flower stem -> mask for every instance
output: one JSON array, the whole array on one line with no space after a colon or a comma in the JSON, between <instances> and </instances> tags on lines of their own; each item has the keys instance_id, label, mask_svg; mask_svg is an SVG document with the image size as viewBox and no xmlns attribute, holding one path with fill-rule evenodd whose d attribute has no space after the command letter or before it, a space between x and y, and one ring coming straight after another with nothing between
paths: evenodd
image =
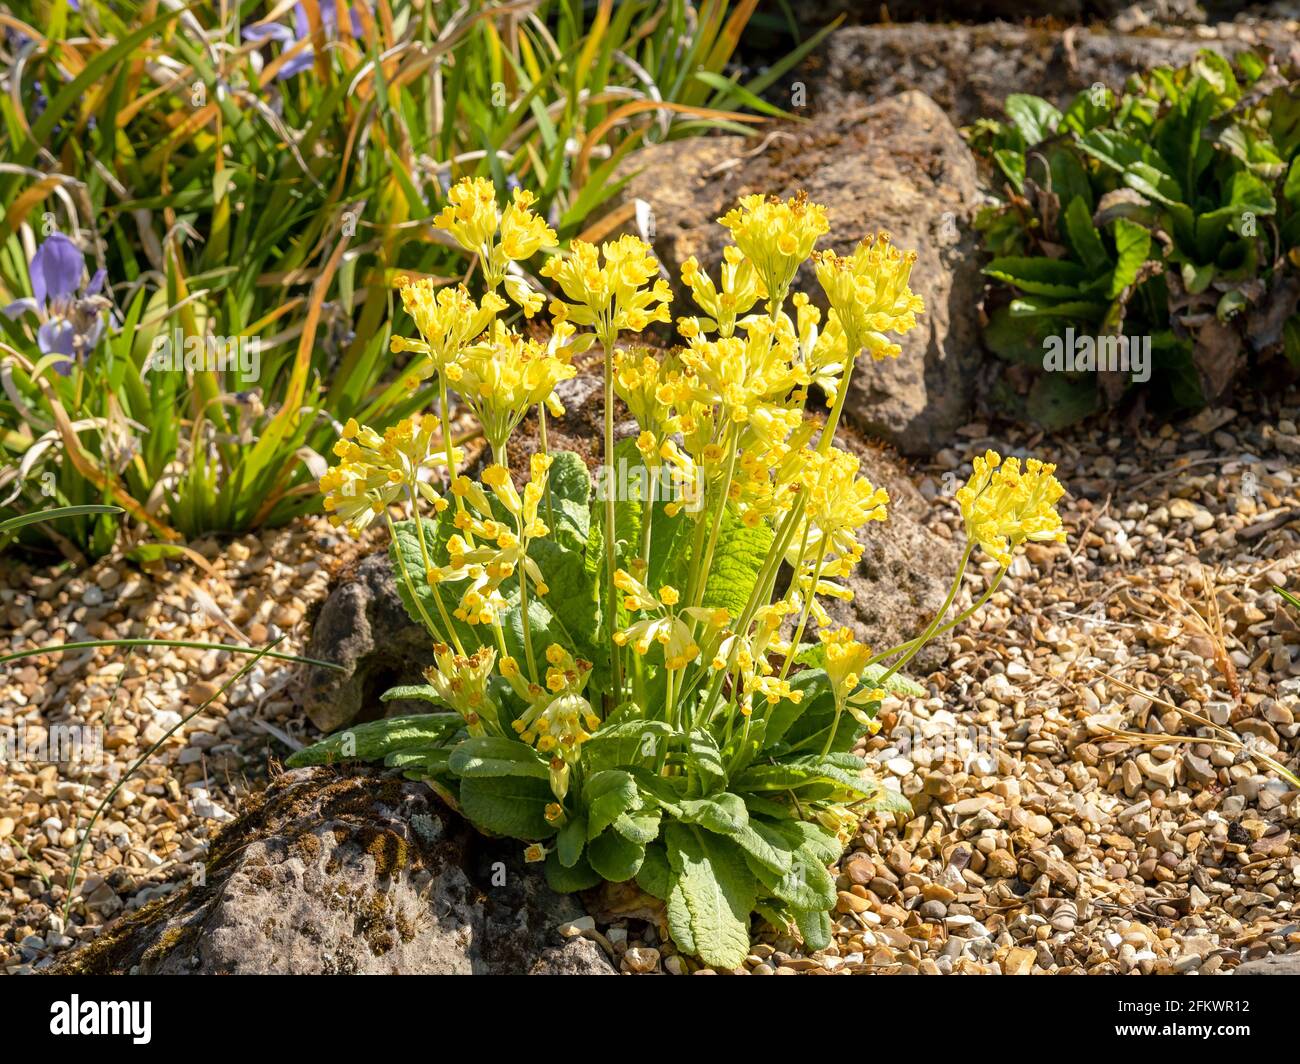
<instances>
[{"instance_id":1,"label":"flower stem","mask_svg":"<svg viewBox=\"0 0 1300 1064\"><path fill-rule=\"evenodd\" d=\"M616 548L616 519L614 457L614 406L613 365L614 345L617 334L616 330L606 329L601 336L604 360L605 502L605 534L608 619L608 633L612 667L615 704L622 699L623 677L621 650L613 640L617 629L617 592L615 581L617 567Z\"/></svg>"},{"instance_id":2,"label":"flower stem","mask_svg":"<svg viewBox=\"0 0 1300 1064\"><path fill-rule=\"evenodd\" d=\"M875 686L880 687L919 652L929 639L933 637L951 606L961 585L965 570L975 545L972 541L967 546L963 553L959 567L952 585L944 602L921 637L914 641L912 647L898 660L875 682Z\"/></svg>"}]
</instances>

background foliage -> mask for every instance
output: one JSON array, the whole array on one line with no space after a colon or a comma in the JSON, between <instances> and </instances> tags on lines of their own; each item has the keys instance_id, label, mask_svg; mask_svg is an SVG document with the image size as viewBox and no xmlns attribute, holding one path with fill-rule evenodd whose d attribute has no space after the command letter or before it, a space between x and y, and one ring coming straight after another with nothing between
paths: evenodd
<instances>
[{"instance_id":1,"label":"background foliage","mask_svg":"<svg viewBox=\"0 0 1300 1064\"><path fill-rule=\"evenodd\" d=\"M65 377L40 360L33 317L0 318L4 388L0 395L0 514L59 504L112 502L124 507L136 553L161 552L185 537L281 522L317 504L313 482L338 423L352 415L380 428L430 401L406 387L388 345L397 277L423 275L459 281L470 264L428 225L453 181L469 173L530 188L561 237L598 237L633 215L631 204L589 226L622 186L614 171L638 144L756 120L737 111L775 111L757 95L812 47L817 38L743 85L732 58L757 1L462 3L408 1L190 4L43 1L0 6L3 35L0 160L0 304L33 294L29 264L45 237L64 232L85 251L89 271L105 270L108 326L103 341ZM257 339L261 364L255 380L233 372L141 372L155 341L179 328L186 335ZM106 551L118 535L118 517L100 514L46 525L67 550Z\"/></svg>"},{"instance_id":2,"label":"background foliage","mask_svg":"<svg viewBox=\"0 0 1300 1064\"><path fill-rule=\"evenodd\" d=\"M985 270L995 289L984 340L991 351L1012 362L1042 367L1044 339L1072 327L1077 333L1150 337L1154 367L1142 401L1161 410L1196 407L1222 396L1246 367L1284 355L1295 366L1300 357L1300 85L1296 71L1283 72L1263 58L1246 52L1233 65L1210 51L1180 69L1161 68L1131 81L1120 97L1099 86L1080 93L1063 113L1041 98L1017 94L1006 98L1007 122L982 121L973 128L971 142L1004 181L1005 201L985 211L979 222L993 259ZM1029 393L1028 414L1050 427L1061 426L1122 398L1130 383L1114 374L1040 374Z\"/></svg>"}]
</instances>

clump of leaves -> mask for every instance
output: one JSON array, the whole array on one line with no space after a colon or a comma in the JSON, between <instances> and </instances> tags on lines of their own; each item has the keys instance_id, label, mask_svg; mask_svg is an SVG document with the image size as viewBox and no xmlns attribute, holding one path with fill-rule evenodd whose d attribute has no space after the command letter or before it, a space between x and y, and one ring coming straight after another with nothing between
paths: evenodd
<instances>
[{"instance_id":1,"label":"clump of leaves","mask_svg":"<svg viewBox=\"0 0 1300 1064\"><path fill-rule=\"evenodd\" d=\"M899 357L892 335L911 330L924 305L909 287L914 254L901 252L883 235L863 242L850 257L812 251L829 226L824 209L799 195L787 202L750 195L721 220L733 237L716 284L693 259L682 268L701 315L678 320L691 344L665 356L618 349L619 336L668 319L671 293L647 244L629 235L596 247L578 239L539 270L558 284L548 340L524 338L500 318L508 299L535 313L544 300L513 264L557 243L523 190L502 210L489 182L466 180L454 187L436 224L478 254L486 295L416 280L402 286L402 300L421 336L393 341L437 387L440 417L410 417L382 433L350 421L333 451L340 461L319 482L332 520L356 532L379 520L391 527L390 555L406 609L429 630L436 657L424 684L390 690L384 697L427 701L434 712L361 725L292 755L290 767L355 758L378 761L431 785L483 832L519 839L561 892L632 880L663 903L676 945L717 967L735 967L749 951L752 913L799 932L811 949L829 945L836 892L830 871L866 814L908 812L904 796L879 784L853 750L889 692L920 694L899 672L926 642L968 617L992 594L1021 542L1063 540L1053 467L985 454L958 495L969 539L947 599L921 636L875 654L829 617L822 600L852 597L842 580L861 562L866 528L887 518L888 495L860 475L858 459L833 443L857 358ZM605 455L595 483L580 456L547 448L546 412L559 408L555 385L576 373L570 359L597 341L604 356ZM451 438L446 397L454 389L481 423L492 460L473 480ZM974 606L945 622L977 546L996 560L999 572ZM511 475L508 450L513 429L534 409L541 429L524 484ZM811 256L832 308L824 321L802 293L784 308L799 265ZM814 382L834 399L824 425L804 409ZM615 441L615 396L625 402L640 432Z\"/></svg>"},{"instance_id":2,"label":"clump of leaves","mask_svg":"<svg viewBox=\"0 0 1300 1064\"><path fill-rule=\"evenodd\" d=\"M1132 78L1119 97L1100 85L1081 92L1063 112L1038 97L1012 94L1005 102L1008 122L980 121L969 131L972 145L1004 179L1005 200L984 210L978 222L993 258L984 271L994 284L984 341L993 352L1014 363L1044 368L1045 345L1066 333L1150 343L1150 362L1141 374L1092 365L1079 372L1048 372L1036 378L1028 396L1027 413L1053 428L1120 401L1135 382L1144 385L1143 402L1160 409L1195 408L1223 396L1246 367L1283 354L1293 367L1300 359L1300 81L1254 53L1239 55L1236 66L1208 50L1184 67Z\"/></svg>"}]
</instances>

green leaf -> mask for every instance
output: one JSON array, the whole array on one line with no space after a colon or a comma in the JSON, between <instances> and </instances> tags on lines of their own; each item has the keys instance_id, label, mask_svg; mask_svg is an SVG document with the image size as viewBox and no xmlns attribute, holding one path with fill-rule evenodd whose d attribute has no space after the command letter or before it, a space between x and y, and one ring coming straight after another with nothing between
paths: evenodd
<instances>
[{"instance_id":1,"label":"green leaf","mask_svg":"<svg viewBox=\"0 0 1300 1064\"><path fill-rule=\"evenodd\" d=\"M13 531L31 524L54 521L64 518L95 514L121 514L126 512L121 507L110 505L86 504L59 507L15 516L0 522L0 533Z\"/></svg>"},{"instance_id":2,"label":"green leaf","mask_svg":"<svg viewBox=\"0 0 1300 1064\"><path fill-rule=\"evenodd\" d=\"M1040 257L1000 257L992 260L983 270L985 274L1028 293L1064 299L1080 295L1080 285L1089 279L1087 272L1077 263Z\"/></svg>"},{"instance_id":3,"label":"green leaf","mask_svg":"<svg viewBox=\"0 0 1300 1064\"><path fill-rule=\"evenodd\" d=\"M286 767L291 768L335 763L342 760L374 761L382 759L395 751L406 748L425 748L436 745L464 725L458 714L420 714L379 720L356 725L336 733L314 745L295 752L285 761Z\"/></svg>"},{"instance_id":4,"label":"green leaf","mask_svg":"<svg viewBox=\"0 0 1300 1064\"><path fill-rule=\"evenodd\" d=\"M557 858L557 853L553 851L547 855L544 869L547 886L558 893L573 893L594 888L601 882L602 877L585 861L580 861L571 866L566 866Z\"/></svg>"},{"instance_id":5,"label":"green leaf","mask_svg":"<svg viewBox=\"0 0 1300 1064\"><path fill-rule=\"evenodd\" d=\"M589 778L583 788L583 797L588 813L588 841L595 839L621 815L639 809L642 805L636 782L631 774L624 770L612 769L596 773Z\"/></svg>"},{"instance_id":6,"label":"green leaf","mask_svg":"<svg viewBox=\"0 0 1300 1064\"><path fill-rule=\"evenodd\" d=\"M763 522L753 528L746 526L729 507L724 513L701 604L706 608L724 607L734 618L740 615L748 601L773 538L773 531Z\"/></svg>"},{"instance_id":7,"label":"green leaf","mask_svg":"<svg viewBox=\"0 0 1300 1064\"><path fill-rule=\"evenodd\" d=\"M658 837L660 829L661 819L659 812L622 814L616 818L613 824L614 831L628 839L643 846L647 845Z\"/></svg>"},{"instance_id":8,"label":"green leaf","mask_svg":"<svg viewBox=\"0 0 1300 1064\"><path fill-rule=\"evenodd\" d=\"M674 878L665 847L661 844L647 846L642 864L635 877L638 886L647 893L662 901L666 902L673 887Z\"/></svg>"},{"instance_id":9,"label":"green leaf","mask_svg":"<svg viewBox=\"0 0 1300 1064\"><path fill-rule=\"evenodd\" d=\"M640 868L645 856L645 845L634 841L616 831L604 833L589 842L587 852L590 866L608 882L624 882L634 877Z\"/></svg>"},{"instance_id":10,"label":"green leaf","mask_svg":"<svg viewBox=\"0 0 1300 1064\"><path fill-rule=\"evenodd\" d=\"M461 779L459 796L461 813L483 832L529 841L544 839L555 833L556 828L545 819L545 808L555 800L548 782L527 777L510 776L506 777L466 777Z\"/></svg>"},{"instance_id":11,"label":"green leaf","mask_svg":"<svg viewBox=\"0 0 1300 1064\"><path fill-rule=\"evenodd\" d=\"M673 730L666 722L634 719L601 727L583 747L583 764L586 771L595 772L610 768L653 765Z\"/></svg>"},{"instance_id":12,"label":"green leaf","mask_svg":"<svg viewBox=\"0 0 1300 1064\"><path fill-rule=\"evenodd\" d=\"M753 877L749 872L740 851L732 844L695 826L671 823L664 829L668 856L674 879L667 906L669 930L680 947L699 956L710 966L729 969L738 967L748 954L750 945L749 924L756 897Z\"/></svg>"},{"instance_id":13,"label":"green leaf","mask_svg":"<svg viewBox=\"0 0 1300 1064\"><path fill-rule=\"evenodd\" d=\"M587 831L587 822L585 817L578 815L567 821L557 834L555 852L561 865L567 868L573 868L577 863L585 846Z\"/></svg>"},{"instance_id":14,"label":"green leaf","mask_svg":"<svg viewBox=\"0 0 1300 1064\"><path fill-rule=\"evenodd\" d=\"M1114 223L1114 233L1118 256L1118 260L1107 291L1108 298L1115 298L1136 281L1139 273L1149 257L1152 237L1147 228L1124 218L1117 218Z\"/></svg>"},{"instance_id":15,"label":"green leaf","mask_svg":"<svg viewBox=\"0 0 1300 1064\"><path fill-rule=\"evenodd\" d=\"M829 912L820 909L806 910L794 909L795 921L807 949L814 950L824 949L830 945L832 938L832 930Z\"/></svg>"},{"instance_id":16,"label":"green leaf","mask_svg":"<svg viewBox=\"0 0 1300 1064\"><path fill-rule=\"evenodd\" d=\"M1072 248L1090 274L1097 275L1110 269L1110 258L1102 241L1099 231L1093 222L1090 207L1081 197L1071 199L1064 213L1066 233Z\"/></svg>"},{"instance_id":17,"label":"green leaf","mask_svg":"<svg viewBox=\"0 0 1300 1064\"><path fill-rule=\"evenodd\" d=\"M1028 147L1032 148L1048 138L1056 129L1062 117L1061 112L1054 106L1044 99L1028 94L1013 93L1007 96L1004 102L1004 109L1025 140Z\"/></svg>"},{"instance_id":18,"label":"green leaf","mask_svg":"<svg viewBox=\"0 0 1300 1064\"><path fill-rule=\"evenodd\" d=\"M752 817L745 827L731 835L732 840L744 851L747 861L754 861L762 868L779 876L785 875L791 870L795 849L789 839L764 821Z\"/></svg>"},{"instance_id":19,"label":"green leaf","mask_svg":"<svg viewBox=\"0 0 1300 1064\"><path fill-rule=\"evenodd\" d=\"M1037 378L1031 388L1027 406L1028 414L1044 428L1054 431L1067 427L1082 420L1096 411L1098 404L1095 382L1091 379L1073 380L1061 373L1045 373Z\"/></svg>"},{"instance_id":20,"label":"green leaf","mask_svg":"<svg viewBox=\"0 0 1300 1064\"><path fill-rule=\"evenodd\" d=\"M715 833L729 835L741 830L748 824L748 813L743 799L736 794L723 793L706 798L681 800L678 819L686 823L697 824Z\"/></svg>"},{"instance_id":21,"label":"green leaf","mask_svg":"<svg viewBox=\"0 0 1300 1064\"><path fill-rule=\"evenodd\" d=\"M462 777L493 777L518 776L549 781L549 764L533 748L520 741L494 736L479 736L465 739L452 750L449 757L449 768Z\"/></svg>"},{"instance_id":22,"label":"green leaf","mask_svg":"<svg viewBox=\"0 0 1300 1064\"><path fill-rule=\"evenodd\" d=\"M687 753L688 761L696 777L700 782L703 793L708 794L725 787L727 782L727 773L717 744L707 732L697 730L690 733L687 739Z\"/></svg>"},{"instance_id":23,"label":"green leaf","mask_svg":"<svg viewBox=\"0 0 1300 1064\"><path fill-rule=\"evenodd\" d=\"M421 701L440 706L445 705L442 698L434 687L426 685L401 685L386 689L380 696L380 701L385 703L391 701Z\"/></svg>"}]
</instances>

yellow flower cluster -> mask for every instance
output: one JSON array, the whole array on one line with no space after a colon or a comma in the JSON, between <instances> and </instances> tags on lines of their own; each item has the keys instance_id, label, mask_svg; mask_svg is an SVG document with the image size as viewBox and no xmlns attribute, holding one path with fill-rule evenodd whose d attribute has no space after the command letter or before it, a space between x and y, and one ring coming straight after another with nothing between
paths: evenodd
<instances>
[{"instance_id":1,"label":"yellow flower cluster","mask_svg":"<svg viewBox=\"0 0 1300 1064\"><path fill-rule=\"evenodd\" d=\"M880 724L866 715L864 706L884 700L885 692L879 689L860 687L863 671L871 657L871 649L857 641L847 626L832 630L824 629L818 633L824 651L825 667L832 689L838 711L848 709L858 721L874 731L878 730Z\"/></svg>"},{"instance_id":2,"label":"yellow flower cluster","mask_svg":"<svg viewBox=\"0 0 1300 1064\"><path fill-rule=\"evenodd\" d=\"M1022 542L1065 542L1066 535L1054 504L1064 495L1064 489L1054 475L1056 466L1029 458L1022 472L1020 460L1014 457L1003 460L994 450L974 459L972 475L956 495L969 540L978 544L1002 566L1009 566L1014 552Z\"/></svg>"},{"instance_id":3,"label":"yellow flower cluster","mask_svg":"<svg viewBox=\"0 0 1300 1064\"><path fill-rule=\"evenodd\" d=\"M563 414L563 408L554 394L556 384L577 374L570 362L578 345L573 344L573 327L560 321L547 345L514 333L503 333L463 350L454 378L460 395L477 417L495 454L502 453L509 437L531 408L543 403L556 415Z\"/></svg>"},{"instance_id":4,"label":"yellow flower cluster","mask_svg":"<svg viewBox=\"0 0 1300 1064\"><path fill-rule=\"evenodd\" d=\"M448 205L432 220L435 226L449 233L462 247L478 255L488 289L493 291L505 280L511 263L528 259L539 251L556 246L556 233L531 209L536 201L534 193L516 188L505 212L499 211L494 186L485 178L466 178L455 184L448 192ZM524 305L516 285L508 287L512 298Z\"/></svg>"},{"instance_id":5,"label":"yellow flower cluster","mask_svg":"<svg viewBox=\"0 0 1300 1064\"><path fill-rule=\"evenodd\" d=\"M818 238L830 230L825 207L809 202L802 191L787 200L755 194L741 198L737 207L718 220L731 234L740 251L751 261L768 296L778 307L784 299L800 265L808 259Z\"/></svg>"},{"instance_id":6,"label":"yellow flower cluster","mask_svg":"<svg viewBox=\"0 0 1300 1064\"><path fill-rule=\"evenodd\" d=\"M468 656L457 655L445 644L439 643L434 646L435 663L424 671L425 678L445 704L465 718L468 733L473 736L487 735L486 724L496 730L498 726L498 708L488 689L488 681L496 662L496 651L489 648L483 648Z\"/></svg>"},{"instance_id":7,"label":"yellow flower cluster","mask_svg":"<svg viewBox=\"0 0 1300 1064\"><path fill-rule=\"evenodd\" d=\"M430 473L445 460L443 454L435 452L433 443L434 423L412 416L387 429L382 436L369 427L359 425L355 419L349 419L333 449L340 462L321 477L317 486L324 496L324 507L333 526L345 525L352 534L358 535L389 506L404 497L421 497L440 512L448 505L428 481Z\"/></svg>"},{"instance_id":8,"label":"yellow flower cluster","mask_svg":"<svg viewBox=\"0 0 1300 1064\"><path fill-rule=\"evenodd\" d=\"M515 659L507 656L501 659L500 672L527 707L511 726L523 741L534 746L541 753L551 755L550 782L554 796L562 801L567 793L571 766L577 762L582 746L602 723L584 694L592 669L591 662L575 658L559 644L550 644L546 651L547 668L544 685L526 682Z\"/></svg>"},{"instance_id":9,"label":"yellow flower cluster","mask_svg":"<svg viewBox=\"0 0 1300 1064\"><path fill-rule=\"evenodd\" d=\"M418 366L411 383L426 378L433 372L446 374L448 381L459 380L460 368L457 361L462 351L482 334L508 304L490 291L480 302L475 302L463 286L437 286L433 280L425 278L401 285L400 294L404 308L414 321L421 336L420 341L394 336L389 343L393 353L412 351L428 356L429 364Z\"/></svg>"},{"instance_id":10,"label":"yellow flower cluster","mask_svg":"<svg viewBox=\"0 0 1300 1064\"><path fill-rule=\"evenodd\" d=\"M488 486L499 503L514 519L514 529L496 518L491 501L481 485L462 475L452 484L451 493L464 503L453 519L458 532L447 541L449 564L435 571L438 583L468 580L453 616L470 625L496 623L508 603L499 588L522 567L524 576L540 597L549 591L538 564L527 555L530 541L549 535L549 530L538 514L552 458L536 453L531 459L531 477L521 498L511 481L507 468L497 465L487 467L481 481Z\"/></svg>"},{"instance_id":11,"label":"yellow flower cluster","mask_svg":"<svg viewBox=\"0 0 1300 1064\"><path fill-rule=\"evenodd\" d=\"M642 331L652 322L671 322L668 306L672 296L667 281L660 278L649 284L659 273L659 264L648 244L634 236L625 235L598 248L593 244L579 240L572 241L569 256L552 256L541 269L541 275L555 280L571 303L553 299L550 308L554 319L592 327L598 335L607 338L622 330Z\"/></svg>"},{"instance_id":12,"label":"yellow flower cluster","mask_svg":"<svg viewBox=\"0 0 1300 1064\"><path fill-rule=\"evenodd\" d=\"M728 246L725 250L720 273L721 290L715 285L693 255L682 264L681 273L683 282L691 291L694 301L709 317L687 317L678 319L678 331L689 340L700 334L716 332L723 338L733 336L738 317L749 312L760 299L766 298L767 293L751 260L745 257L738 247Z\"/></svg>"},{"instance_id":13,"label":"yellow flower cluster","mask_svg":"<svg viewBox=\"0 0 1300 1064\"><path fill-rule=\"evenodd\" d=\"M694 620L713 627L721 627L730 620L726 610L701 607L679 607L681 596L677 589L668 585L662 586L657 595L626 570L618 569L614 584L624 595L623 605L629 612L650 614L613 635L617 646L631 645L638 655L645 656L655 644L663 646L665 668L674 671L682 669L699 656L701 651L686 620Z\"/></svg>"},{"instance_id":14,"label":"yellow flower cluster","mask_svg":"<svg viewBox=\"0 0 1300 1064\"><path fill-rule=\"evenodd\" d=\"M681 353L682 363L691 374L690 389L693 399L701 405L718 407L724 418L761 430L768 415L777 411L792 412L794 424L801 420L802 413L791 405L794 392L807 386L808 374L795 360L796 351L792 335L765 318L754 320L745 337L734 336L711 340L697 339ZM787 426L780 436L789 435Z\"/></svg>"},{"instance_id":15,"label":"yellow flower cluster","mask_svg":"<svg viewBox=\"0 0 1300 1064\"><path fill-rule=\"evenodd\" d=\"M885 332L905 333L916 326L916 314L924 311L924 300L912 292L909 286L911 271L916 258L916 252L904 253L892 245L888 233L881 232L874 237L863 240L849 257L839 256L830 251L814 254L817 277L847 337L853 358L865 347L876 360L900 355L902 347L886 338Z\"/></svg>"},{"instance_id":16,"label":"yellow flower cluster","mask_svg":"<svg viewBox=\"0 0 1300 1064\"><path fill-rule=\"evenodd\" d=\"M818 600L819 595L850 601L854 595L850 589L833 581L850 575L861 559L863 548L856 535L871 522L887 521L888 492L858 474L860 463L856 457L835 447L825 452L806 452L800 455L804 465L797 477L804 489L803 513L785 558L794 571L793 600L801 606L805 601L820 625L830 624L829 617Z\"/></svg>"},{"instance_id":17,"label":"yellow flower cluster","mask_svg":"<svg viewBox=\"0 0 1300 1064\"><path fill-rule=\"evenodd\" d=\"M755 612L753 630L749 633L727 630L712 659L712 667L716 672L734 667L740 678L739 710L744 717L752 715L755 695L771 706L784 700L800 704L804 692L795 689L782 677L778 676L768 658L769 653L787 654L791 648L779 639L780 626L797 608L787 600L783 599L761 607Z\"/></svg>"}]
</instances>

